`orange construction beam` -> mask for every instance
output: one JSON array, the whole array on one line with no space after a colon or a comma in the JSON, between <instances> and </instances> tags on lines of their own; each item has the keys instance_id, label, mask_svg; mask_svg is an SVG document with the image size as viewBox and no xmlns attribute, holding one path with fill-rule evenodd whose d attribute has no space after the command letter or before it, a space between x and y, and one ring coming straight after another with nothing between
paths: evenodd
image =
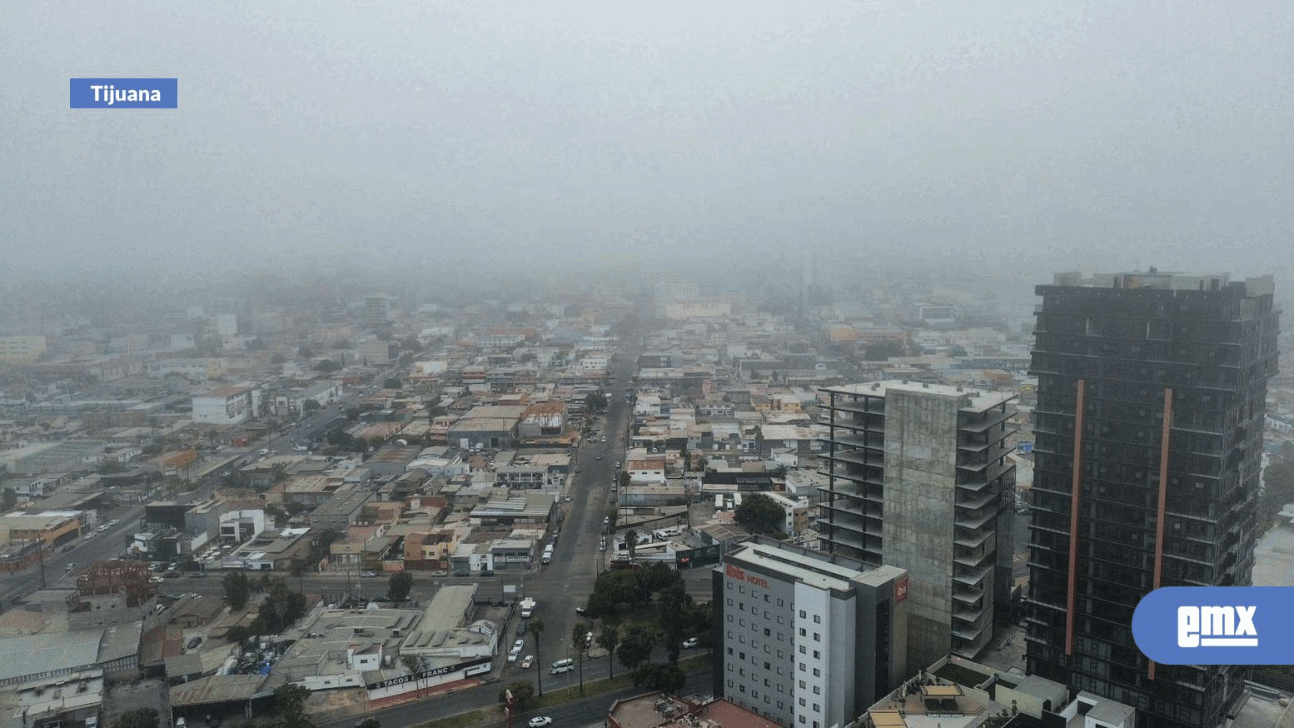
<instances>
[{"instance_id":1,"label":"orange construction beam","mask_svg":"<svg viewBox=\"0 0 1294 728\"><path fill-rule=\"evenodd\" d=\"M1158 493L1156 517L1155 552L1152 590L1160 588L1162 581L1167 488L1169 481L1168 473L1170 436L1173 413L1173 390L1166 387L1164 394ZM1153 660L1149 662L1148 676L1151 680L1155 679L1156 664Z\"/></svg>"},{"instance_id":2,"label":"orange construction beam","mask_svg":"<svg viewBox=\"0 0 1294 728\"><path fill-rule=\"evenodd\" d=\"M1077 560L1082 464L1082 456L1085 398L1085 380L1079 379L1077 385L1071 490L1071 505L1068 586L1066 622L1065 657L1072 656L1074 638L1074 622L1076 594Z\"/></svg>"}]
</instances>

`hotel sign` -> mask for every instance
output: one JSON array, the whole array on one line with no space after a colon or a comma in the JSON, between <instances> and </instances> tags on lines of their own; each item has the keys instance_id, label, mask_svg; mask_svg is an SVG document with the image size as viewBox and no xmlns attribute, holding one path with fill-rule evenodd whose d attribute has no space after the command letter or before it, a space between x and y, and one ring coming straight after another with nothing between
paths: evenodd
<instances>
[{"instance_id":1,"label":"hotel sign","mask_svg":"<svg viewBox=\"0 0 1294 728\"><path fill-rule=\"evenodd\" d=\"M908 597L909 579L907 575L905 575L895 582L895 591L894 598L896 604L903 602Z\"/></svg>"},{"instance_id":2,"label":"hotel sign","mask_svg":"<svg viewBox=\"0 0 1294 728\"><path fill-rule=\"evenodd\" d=\"M748 574L740 568L731 564L725 564L725 572L728 577L741 581L747 582L761 587L767 589L769 585L768 581L764 578Z\"/></svg>"}]
</instances>

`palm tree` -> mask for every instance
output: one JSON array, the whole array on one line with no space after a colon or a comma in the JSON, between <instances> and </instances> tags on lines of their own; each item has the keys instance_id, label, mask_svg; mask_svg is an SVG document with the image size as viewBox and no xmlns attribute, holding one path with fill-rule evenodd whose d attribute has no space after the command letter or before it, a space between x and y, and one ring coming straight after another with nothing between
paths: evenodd
<instances>
[{"instance_id":1,"label":"palm tree","mask_svg":"<svg viewBox=\"0 0 1294 728\"><path fill-rule=\"evenodd\" d=\"M615 650L619 642L619 628L618 624L605 622L601 633L598 638L599 645L608 651L608 660L610 672L609 678L614 679L614 664Z\"/></svg>"},{"instance_id":2,"label":"palm tree","mask_svg":"<svg viewBox=\"0 0 1294 728\"><path fill-rule=\"evenodd\" d=\"M572 639L572 643L576 650L579 673L580 693L582 697L584 694L582 667L584 652L584 644L586 636L588 632L586 624L582 621L575 623L573 628Z\"/></svg>"},{"instance_id":3,"label":"palm tree","mask_svg":"<svg viewBox=\"0 0 1294 728\"><path fill-rule=\"evenodd\" d=\"M540 651L540 637L545 627L542 619L535 618L530 621L527 628L530 634L534 636L536 661L536 675L538 686L538 696L543 697L542 684L542 657Z\"/></svg>"}]
</instances>

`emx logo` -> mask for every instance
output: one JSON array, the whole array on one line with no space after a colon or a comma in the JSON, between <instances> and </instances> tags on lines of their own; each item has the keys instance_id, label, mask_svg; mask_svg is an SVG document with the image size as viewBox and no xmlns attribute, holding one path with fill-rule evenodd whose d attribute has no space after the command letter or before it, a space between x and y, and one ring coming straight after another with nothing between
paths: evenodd
<instances>
[{"instance_id":1,"label":"emx logo","mask_svg":"<svg viewBox=\"0 0 1294 728\"><path fill-rule=\"evenodd\" d=\"M1208 647L1259 647L1256 630L1253 621L1257 606L1208 606L1204 607L1182 606L1177 609L1178 646L1185 648Z\"/></svg>"},{"instance_id":2,"label":"emx logo","mask_svg":"<svg viewBox=\"0 0 1294 728\"><path fill-rule=\"evenodd\" d=\"M1150 659L1163 664L1219 665L1230 664L1294 664L1294 628L1282 622L1277 615L1294 612L1294 587L1169 587L1150 592L1138 605L1132 619L1133 635L1139 649Z\"/></svg>"}]
</instances>

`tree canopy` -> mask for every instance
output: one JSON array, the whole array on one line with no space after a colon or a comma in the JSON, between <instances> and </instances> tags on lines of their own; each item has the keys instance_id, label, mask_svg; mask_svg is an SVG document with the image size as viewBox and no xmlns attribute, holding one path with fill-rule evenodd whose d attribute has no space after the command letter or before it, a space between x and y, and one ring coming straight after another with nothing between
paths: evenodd
<instances>
[{"instance_id":1,"label":"tree canopy","mask_svg":"<svg viewBox=\"0 0 1294 728\"><path fill-rule=\"evenodd\" d=\"M781 532L785 523L785 512L782 507L766 495L757 493L746 496L741 504L735 510L734 515L736 522L751 533L762 534L771 534Z\"/></svg>"},{"instance_id":2,"label":"tree canopy","mask_svg":"<svg viewBox=\"0 0 1294 728\"><path fill-rule=\"evenodd\" d=\"M401 571L391 575L388 581L388 597L394 602L402 602L407 599L413 584L413 577L411 573L406 571Z\"/></svg>"},{"instance_id":3,"label":"tree canopy","mask_svg":"<svg viewBox=\"0 0 1294 728\"><path fill-rule=\"evenodd\" d=\"M250 578L244 573L234 571L223 576L222 583L226 602L232 610L237 611L245 608L252 592L252 586Z\"/></svg>"}]
</instances>

